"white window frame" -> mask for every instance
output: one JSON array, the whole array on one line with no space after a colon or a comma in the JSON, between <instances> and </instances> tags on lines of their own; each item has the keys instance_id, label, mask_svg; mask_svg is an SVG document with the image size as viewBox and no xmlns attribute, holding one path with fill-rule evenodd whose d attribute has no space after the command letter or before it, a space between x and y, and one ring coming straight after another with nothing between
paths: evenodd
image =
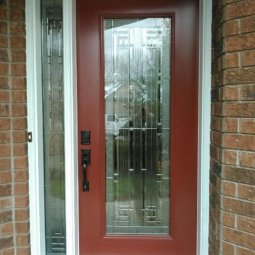
<instances>
[{"instance_id":1,"label":"white window frame","mask_svg":"<svg viewBox=\"0 0 255 255\"><path fill-rule=\"evenodd\" d=\"M28 144L29 164L29 182L30 216L31 254L45 255L45 230L43 170L43 138L42 105L41 44L41 35L40 30L41 26L40 1L30 0L26 0L26 34L27 76L28 112L28 131L33 133L33 141ZM64 100L65 114L65 141L66 211L67 255L79 255L79 229L78 198L78 164L76 159L78 151L77 124L77 92L76 69L76 11L75 0L63 0L63 30L64 52ZM199 139L198 166L198 186L197 245L197 255L208 255L209 220L209 162L210 158L209 154L210 136L210 104L211 74L211 22L212 0L200 0L200 11L199 30L200 34L199 43Z\"/></svg>"}]
</instances>

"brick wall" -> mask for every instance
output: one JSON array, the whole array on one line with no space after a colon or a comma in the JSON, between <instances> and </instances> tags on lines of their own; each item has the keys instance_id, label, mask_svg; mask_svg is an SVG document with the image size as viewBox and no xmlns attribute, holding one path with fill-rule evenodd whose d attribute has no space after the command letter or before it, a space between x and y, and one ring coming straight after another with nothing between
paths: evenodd
<instances>
[{"instance_id":1,"label":"brick wall","mask_svg":"<svg viewBox=\"0 0 255 255\"><path fill-rule=\"evenodd\" d=\"M255 7L255 0L213 0L213 53L212 76L212 110L211 143L210 205L210 255L255 255L255 249L255 128Z\"/></svg>"},{"instance_id":2,"label":"brick wall","mask_svg":"<svg viewBox=\"0 0 255 255\"><path fill-rule=\"evenodd\" d=\"M26 114L26 91L25 68L25 35L24 10L25 0L5 0L0 5L0 255L9 255L13 254L22 255L29 254L29 233L28 186L27 155L26 132L27 125Z\"/></svg>"}]
</instances>

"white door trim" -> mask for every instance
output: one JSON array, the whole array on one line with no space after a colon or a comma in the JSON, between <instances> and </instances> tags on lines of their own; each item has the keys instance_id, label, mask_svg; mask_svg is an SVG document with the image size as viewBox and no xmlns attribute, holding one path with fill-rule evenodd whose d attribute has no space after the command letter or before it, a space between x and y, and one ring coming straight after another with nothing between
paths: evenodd
<instances>
[{"instance_id":1,"label":"white door trim","mask_svg":"<svg viewBox=\"0 0 255 255\"><path fill-rule=\"evenodd\" d=\"M29 176L29 188L30 222L30 232L31 254L37 254L39 255L46 254L45 249L45 226L44 203L44 187L43 182L44 178L43 153L43 128L42 105L42 95L41 50L41 34L40 30L41 26L40 1L26 0L25 12L26 16L26 58L27 80L27 97L28 119L28 131L32 132L32 142L28 143Z\"/></svg>"},{"instance_id":2,"label":"white door trim","mask_svg":"<svg viewBox=\"0 0 255 255\"><path fill-rule=\"evenodd\" d=\"M65 177L66 193L65 191L66 199L66 241L67 255L79 255L79 214L78 182L78 137L77 133L78 131L77 108L77 100L76 61L77 63L76 54L76 0L63 0L63 34L64 56L64 100L65 114Z\"/></svg>"},{"instance_id":3,"label":"white door trim","mask_svg":"<svg viewBox=\"0 0 255 255\"><path fill-rule=\"evenodd\" d=\"M212 36L211 32L212 16L212 0L200 0L199 11L200 16L199 21L199 97L199 117L198 115L199 123L198 157L198 195L197 199L198 203L197 228L197 255L209 255L209 189L209 179L210 157L210 133L211 111L211 40Z\"/></svg>"},{"instance_id":4,"label":"white door trim","mask_svg":"<svg viewBox=\"0 0 255 255\"><path fill-rule=\"evenodd\" d=\"M28 120L28 131L33 132L33 142L28 144L29 164L29 180L30 214L31 254L45 255L45 234L43 186L43 156L42 117L41 64L41 38L40 29L41 25L40 10L40 1L26 0L26 33L27 39L26 43L27 65ZM65 125L65 161L66 183L66 211L67 255L79 255L79 245L78 184L78 168L77 155L78 151L77 126L77 115L76 48L76 0L63 0L63 5L64 73L64 89ZM199 44L199 132L198 175L198 202L197 255L208 255L209 217L209 162L210 158L209 154L210 136L210 100L211 78L211 23L212 17L211 12L212 4L211 0L200 0L200 22L199 29L200 33Z\"/></svg>"}]
</instances>

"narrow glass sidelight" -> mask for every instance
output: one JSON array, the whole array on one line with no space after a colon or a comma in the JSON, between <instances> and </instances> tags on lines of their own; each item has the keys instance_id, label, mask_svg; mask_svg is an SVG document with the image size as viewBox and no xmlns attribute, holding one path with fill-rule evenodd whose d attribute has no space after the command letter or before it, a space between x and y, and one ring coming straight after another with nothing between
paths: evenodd
<instances>
[{"instance_id":1,"label":"narrow glass sidelight","mask_svg":"<svg viewBox=\"0 0 255 255\"><path fill-rule=\"evenodd\" d=\"M105 150L106 170L106 234L111 235L170 235L170 219L170 169L169 136L170 118L170 66L171 18L142 18L140 19L104 19L104 32L105 108L105 132L106 146Z\"/></svg>"},{"instance_id":2,"label":"narrow glass sidelight","mask_svg":"<svg viewBox=\"0 0 255 255\"><path fill-rule=\"evenodd\" d=\"M45 207L45 229L46 251L46 255L57 254L66 254L66 238L65 215L65 171L64 148L64 110L63 71L63 49L62 0L41 0L42 20L42 80L43 102L43 114L44 158L44 173Z\"/></svg>"}]
</instances>

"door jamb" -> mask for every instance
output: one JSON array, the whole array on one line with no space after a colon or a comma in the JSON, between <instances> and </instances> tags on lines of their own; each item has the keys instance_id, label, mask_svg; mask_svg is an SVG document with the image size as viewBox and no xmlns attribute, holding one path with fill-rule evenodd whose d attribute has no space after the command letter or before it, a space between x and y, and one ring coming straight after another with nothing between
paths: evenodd
<instances>
[{"instance_id":1,"label":"door jamb","mask_svg":"<svg viewBox=\"0 0 255 255\"><path fill-rule=\"evenodd\" d=\"M26 24L30 24L26 27L27 80L27 85L28 131L32 132L33 136L33 142L28 144L29 170L30 224L31 254L36 254L41 255L45 254L45 234L43 176L43 160L41 155L43 155L42 118L41 61L41 37L40 30L41 24L40 5L40 1L26 0ZM76 11L75 0L63 0L63 24L64 30L63 34L64 48L64 100L65 114L65 148L66 206L66 219L68 219L66 226L67 249L66 255L79 255L79 236L78 191L78 164L76 159L78 151L77 124L77 106L76 55ZM197 220L198 224L197 229L197 255L201 255L208 254L209 220L209 165L210 157L209 153L210 137L210 105L211 101L210 97L211 81L211 42L212 0L200 0L199 41L199 122L198 181L198 211Z\"/></svg>"}]
</instances>

